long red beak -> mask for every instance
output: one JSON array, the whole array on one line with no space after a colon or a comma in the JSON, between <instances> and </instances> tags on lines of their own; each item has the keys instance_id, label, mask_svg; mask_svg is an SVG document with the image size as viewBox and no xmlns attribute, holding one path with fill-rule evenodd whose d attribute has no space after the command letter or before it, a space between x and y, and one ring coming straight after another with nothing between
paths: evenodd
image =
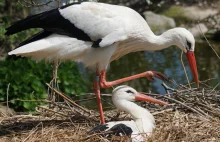
<instances>
[{"instance_id":1,"label":"long red beak","mask_svg":"<svg viewBox=\"0 0 220 142\"><path fill-rule=\"evenodd\" d=\"M186 55L187 57L188 62L190 66L191 71L195 82L197 86L198 89L199 87L199 83L198 74L196 62L195 56L193 51L187 51Z\"/></svg>"},{"instance_id":2,"label":"long red beak","mask_svg":"<svg viewBox=\"0 0 220 142\"><path fill-rule=\"evenodd\" d=\"M154 98L140 93L139 92L136 96L135 94L135 100L146 101L147 102L159 104L168 106L167 105L169 104L165 102Z\"/></svg>"}]
</instances>

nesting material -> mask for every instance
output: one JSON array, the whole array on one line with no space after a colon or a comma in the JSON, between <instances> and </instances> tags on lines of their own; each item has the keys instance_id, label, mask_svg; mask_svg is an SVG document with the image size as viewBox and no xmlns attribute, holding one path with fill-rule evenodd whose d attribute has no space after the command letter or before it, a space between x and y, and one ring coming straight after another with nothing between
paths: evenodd
<instances>
[{"instance_id":1,"label":"nesting material","mask_svg":"<svg viewBox=\"0 0 220 142\"><path fill-rule=\"evenodd\" d=\"M191 89L181 85L177 90L164 86L170 92L166 95L152 94L147 94L170 103L170 105L166 107L150 104L143 103L142 106L148 108L154 115L156 122L156 127L150 137L146 138L146 141L151 142L174 142L178 141L195 142L205 141L212 142L220 140L220 91L214 88L208 86L198 89ZM106 142L107 140L99 134L87 135L88 131L99 123L99 118L96 111L83 112L84 108L78 107L72 102L74 104L64 102L62 103L53 103L50 107L40 106L36 109L38 113L37 115L26 115L0 116L0 142L9 142L22 141L31 142L64 141L73 141L102 142ZM106 121L119 120L127 120L131 119L130 116L123 114L117 115L117 111L114 110L106 112ZM114 136L108 139L108 141L131 141L127 136L119 137ZM93 96L93 94L88 94Z\"/></svg>"}]
</instances>

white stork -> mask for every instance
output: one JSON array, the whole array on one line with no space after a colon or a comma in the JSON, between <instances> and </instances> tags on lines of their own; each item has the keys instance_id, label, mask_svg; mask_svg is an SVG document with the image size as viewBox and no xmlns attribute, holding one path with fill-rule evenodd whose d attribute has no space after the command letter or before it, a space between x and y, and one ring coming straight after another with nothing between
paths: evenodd
<instances>
[{"instance_id":1,"label":"white stork","mask_svg":"<svg viewBox=\"0 0 220 142\"><path fill-rule=\"evenodd\" d=\"M185 52L195 81L197 85L199 84L196 62L194 55L195 41L193 35L187 30L183 28L176 28L169 30L158 36L154 34L142 16L135 11L127 7L94 2L83 2L81 3L75 3L71 4L35 15L30 16L17 22L13 25L6 29L6 35L10 35L32 28L42 28L42 31L20 44L18 48L10 52L9 55L13 55L30 57L35 60L58 61L72 60L84 63L88 67L95 67L97 76L94 82L94 89L97 96L97 100L101 118L101 122L104 123L104 118L100 96L100 88L108 88L114 85L127 81L143 77L146 77L151 80L155 77L164 80L168 79L161 73L153 71L149 71L128 77L109 82L106 81L106 69L110 62L119 58L131 52L142 51L149 51L160 50L175 45Z\"/></svg>"},{"instance_id":2,"label":"white stork","mask_svg":"<svg viewBox=\"0 0 220 142\"><path fill-rule=\"evenodd\" d=\"M105 124L99 125L94 128L88 132L88 134L99 133L105 131L108 133L102 133L106 135L106 137L110 137L112 134L117 136L126 135L132 138L132 141L136 141L138 142L143 141L144 136L149 135L151 134L153 129L155 126L155 121L153 115L146 109L141 107L134 103L133 102L133 101L138 100L150 102L164 105L168 105L167 103L148 96L142 94L138 92L134 89L128 86L122 85L123 86L119 86L113 90L112 95L112 101L113 103L119 110L124 111L128 113L132 116L133 120L129 121L121 121L109 122Z\"/></svg>"}]
</instances>

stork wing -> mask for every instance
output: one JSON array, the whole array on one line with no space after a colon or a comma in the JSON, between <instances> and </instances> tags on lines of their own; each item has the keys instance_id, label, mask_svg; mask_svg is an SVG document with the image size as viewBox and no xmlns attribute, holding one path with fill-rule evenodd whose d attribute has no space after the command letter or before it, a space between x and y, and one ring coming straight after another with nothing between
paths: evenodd
<instances>
[{"instance_id":1,"label":"stork wing","mask_svg":"<svg viewBox=\"0 0 220 142\"><path fill-rule=\"evenodd\" d=\"M126 124L120 123L116 124L112 126L109 126L108 122L107 124L102 124L97 126L88 132L88 134L99 133L105 131L109 132L107 133L106 134L107 137L113 134L117 136L125 135L130 136L131 136L132 132L133 132L131 128L130 127L125 125Z\"/></svg>"},{"instance_id":2,"label":"stork wing","mask_svg":"<svg viewBox=\"0 0 220 142\"><path fill-rule=\"evenodd\" d=\"M59 8L61 9L56 9L49 11L44 12L36 15L30 16L16 23L10 27L6 29L6 35L11 35L22 31L27 29L34 28L43 28L44 30L62 35L67 35L67 36L76 38L79 40L90 41L94 42L94 46L102 47L110 45L115 42L123 40L127 38L125 31L125 24L123 21L123 16L119 14L121 11L129 9L124 7L100 3L85 2L80 4L72 4Z\"/></svg>"},{"instance_id":3,"label":"stork wing","mask_svg":"<svg viewBox=\"0 0 220 142\"><path fill-rule=\"evenodd\" d=\"M62 9L54 9L49 11L48 11L35 15L29 16L26 18L17 22L13 25L6 29L6 35L10 35L32 28L42 28L48 31L59 34L77 38L78 39L87 41L91 41L89 37L81 30L76 27L75 26L75 25L68 20L67 20L58 12ZM70 5L62 7L64 8L68 8L66 7L71 6L74 4L70 4Z\"/></svg>"}]
</instances>

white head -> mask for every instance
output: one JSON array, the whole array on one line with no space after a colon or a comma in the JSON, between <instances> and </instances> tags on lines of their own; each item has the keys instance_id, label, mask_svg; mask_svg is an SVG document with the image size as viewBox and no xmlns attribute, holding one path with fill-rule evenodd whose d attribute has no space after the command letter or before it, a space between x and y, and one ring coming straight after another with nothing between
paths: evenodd
<instances>
[{"instance_id":1,"label":"white head","mask_svg":"<svg viewBox=\"0 0 220 142\"><path fill-rule=\"evenodd\" d=\"M189 51L194 51L195 49L195 41L194 37L191 32L184 28L175 28L167 31L170 32L171 32L172 36L172 38L174 38L176 45L183 51L185 52L183 53L187 53Z\"/></svg>"},{"instance_id":2,"label":"white head","mask_svg":"<svg viewBox=\"0 0 220 142\"><path fill-rule=\"evenodd\" d=\"M164 102L151 97L140 93L138 92L133 88L125 85L122 85L117 87L113 90L112 94L112 98L113 102L115 100L121 100L132 101L130 102L137 100L145 101L155 103L164 105L168 105L168 104Z\"/></svg>"}]
</instances>

